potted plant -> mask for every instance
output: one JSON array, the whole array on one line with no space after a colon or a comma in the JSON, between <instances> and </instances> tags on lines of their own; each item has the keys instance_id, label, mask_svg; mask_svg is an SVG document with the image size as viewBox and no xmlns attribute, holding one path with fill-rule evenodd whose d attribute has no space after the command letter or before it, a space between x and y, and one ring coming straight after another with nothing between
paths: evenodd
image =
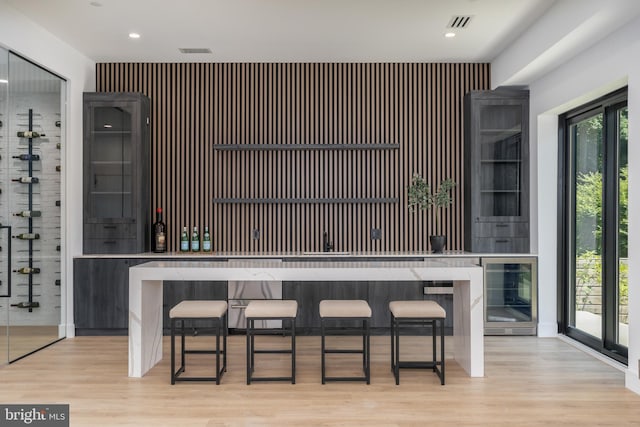
<instances>
[{"instance_id":1,"label":"potted plant","mask_svg":"<svg viewBox=\"0 0 640 427\"><path fill-rule=\"evenodd\" d=\"M451 190L456 184L452 179L448 178L441 182L436 192L433 193L429 184L426 180L417 174L414 174L410 185L408 189L408 206L411 212L418 210L427 210L434 206L435 214L435 234L430 236L431 247L434 253L442 253L444 247L446 243L446 237L441 233L440 218L441 210L452 203Z\"/></svg>"}]
</instances>

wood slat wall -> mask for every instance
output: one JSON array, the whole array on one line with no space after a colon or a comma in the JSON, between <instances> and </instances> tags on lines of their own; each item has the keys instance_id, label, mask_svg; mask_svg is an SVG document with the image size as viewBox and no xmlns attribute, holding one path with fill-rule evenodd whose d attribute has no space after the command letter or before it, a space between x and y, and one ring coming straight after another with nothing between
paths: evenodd
<instances>
[{"instance_id":1,"label":"wood slat wall","mask_svg":"<svg viewBox=\"0 0 640 427\"><path fill-rule=\"evenodd\" d=\"M101 63L96 66L97 91L138 91L150 96L152 108L152 208L163 207L168 228L170 250L178 250L181 226L211 227L214 251L321 251L323 232L327 232L337 251L425 251L434 226L432 213L409 213L406 190L414 172L423 175L434 185L451 176L458 184L454 190L454 203L443 215L443 231L448 237L448 249L463 249L463 95L469 91L490 89L490 64L463 63L123 63ZM366 148L350 147L327 147L328 144L367 144ZM381 229L382 240L371 240L371 228ZM283 149L282 145L315 144L307 148ZM260 230L260 239L254 239L253 230Z\"/></svg>"}]
</instances>

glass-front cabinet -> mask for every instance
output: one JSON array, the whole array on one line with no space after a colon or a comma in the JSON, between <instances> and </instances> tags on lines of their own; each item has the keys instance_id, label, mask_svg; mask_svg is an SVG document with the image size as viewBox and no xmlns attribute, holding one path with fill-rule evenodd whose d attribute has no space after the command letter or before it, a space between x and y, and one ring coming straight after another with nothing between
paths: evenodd
<instances>
[{"instance_id":1,"label":"glass-front cabinet","mask_svg":"<svg viewBox=\"0 0 640 427\"><path fill-rule=\"evenodd\" d=\"M529 183L528 92L519 90L474 91L465 95L465 250L472 252L499 253L529 253Z\"/></svg>"},{"instance_id":2,"label":"glass-front cabinet","mask_svg":"<svg viewBox=\"0 0 640 427\"><path fill-rule=\"evenodd\" d=\"M512 258L482 258L485 290L484 298L485 306L485 335L537 335L537 258L525 257L514 257Z\"/></svg>"},{"instance_id":3,"label":"glass-front cabinet","mask_svg":"<svg viewBox=\"0 0 640 427\"><path fill-rule=\"evenodd\" d=\"M149 164L149 118L149 101L144 95L136 93L84 93L84 150L85 166L84 253L136 253L143 252L148 248L149 194L148 168Z\"/></svg>"}]
</instances>

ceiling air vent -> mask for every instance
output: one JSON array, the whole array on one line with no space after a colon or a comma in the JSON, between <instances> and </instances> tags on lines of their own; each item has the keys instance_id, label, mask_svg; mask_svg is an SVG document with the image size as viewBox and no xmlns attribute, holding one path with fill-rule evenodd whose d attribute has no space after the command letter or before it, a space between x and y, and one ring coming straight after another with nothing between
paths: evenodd
<instances>
[{"instance_id":1,"label":"ceiling air vent","mask_svg":"<svg viewBox=\"0 0 640 427\"><path fill-rule=\"evenodd\" d=\"M453 16L449 22L447 26L447 28L453 28L462 29L467 28L473 16L469 15L459 15L457 16Z\"/></svg>"},{"instance_id":2,"label":"ceiling air vent","mask_svg":"<svg viewBox=\"0 0 640 427\"><path fill-rule=\"evenodd\" d=\"M207 48L179 48L180 52L184 54L210 54L212 53L211 49Z\"/></svg>"}]
</instances>

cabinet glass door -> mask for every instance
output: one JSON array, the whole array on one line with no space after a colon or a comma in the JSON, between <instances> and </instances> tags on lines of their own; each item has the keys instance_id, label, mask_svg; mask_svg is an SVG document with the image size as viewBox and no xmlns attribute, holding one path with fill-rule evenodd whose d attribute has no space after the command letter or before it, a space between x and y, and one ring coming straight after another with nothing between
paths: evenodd
<instances>
[{"instance_id":1,"label":"cabinet glass door","mask_svg":"<svg viewBox=\"0 0 640 427\"><path fill-rule=\"evenodd\" d=\"M480 217L517 217L522 215L522 188L521 184L523 171L522 164L522 122L523 114L521 105L480 105L480 183L481 187L480 202Z\"/></svg>"},{"instance_id":2,"label":"cabinet glass door","mask_svg":"<svg viewBox=\"0 0 640 427\"><path fill-rule=\"evenodd\" d=\"M533 333L537 319L536 277L537 277L535 260L528 258L499 258L489 259L483 258L485 278L485 326L494 327L503 325L509 328L516 327L529 328Z\"/></svg>"},{"instance_id":3,"label":"cabinet glass door","mask_svg":"<svg viewBox=\"0 0 640 427\"><path fill-rule=\"evenodd\" d=\"M90 148L92 177L90 185L91 209L91 218L133 218L132 145L132 110L125 105L121 106L98 106L92 109L92 135Z\"/></svg>"}]
</instances>

